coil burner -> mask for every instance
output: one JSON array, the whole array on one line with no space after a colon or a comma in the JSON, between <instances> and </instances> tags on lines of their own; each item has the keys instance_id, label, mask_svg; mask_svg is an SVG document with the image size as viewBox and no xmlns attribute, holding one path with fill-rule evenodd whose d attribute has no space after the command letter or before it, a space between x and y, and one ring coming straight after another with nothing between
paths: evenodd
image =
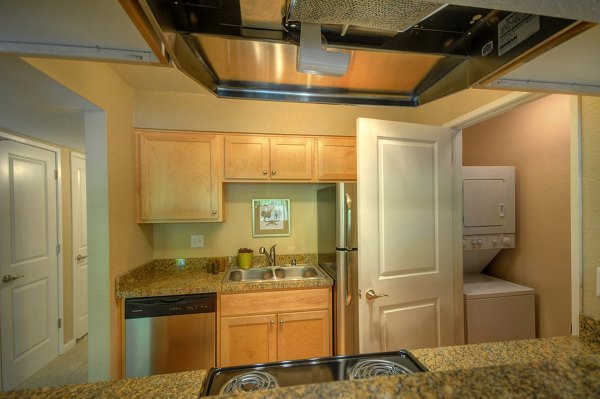
<instances>
[{"instance_id":1,"label":"coil burner","mask_svg":"<svg viewBox=\"0 0 600 399\"><path fill-rule=\"evenodd\" d=\"M380 376L406 374L412 374L413 372L407 368L395 362L378 359L369 359L365 360L362 360L356 363L350 370L350 380L356 380Z\"/></svg>"},{"instance_id":2,"label":"coil burner","mask_svg":"<svg viewBox=\"0 0 600 399\"><path fill-rule=\"evenodd\" d=\"M278 388L279 386L275 377L269 373L258 371L252 371L237 376L229 380L224 384L219 393L220 395L229 394L239 394L258 391L261 391Z\"/></svg>"}]
</instances>

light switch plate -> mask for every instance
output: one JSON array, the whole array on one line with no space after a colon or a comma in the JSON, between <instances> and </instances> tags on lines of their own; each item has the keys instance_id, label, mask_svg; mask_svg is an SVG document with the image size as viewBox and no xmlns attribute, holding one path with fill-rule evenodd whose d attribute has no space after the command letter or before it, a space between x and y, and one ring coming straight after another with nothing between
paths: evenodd
<instances>
[{"instance_id":1,"label":"light switch plate","mask_svg":"<svg viewBox=\"0 0 600 399\"><path fill-rule=\"evenodd\" d=\"M203 248L204 246L204 236L202 235L191 235L190 238L190 244L191 248Z\"/></svg>"}]
</instances>

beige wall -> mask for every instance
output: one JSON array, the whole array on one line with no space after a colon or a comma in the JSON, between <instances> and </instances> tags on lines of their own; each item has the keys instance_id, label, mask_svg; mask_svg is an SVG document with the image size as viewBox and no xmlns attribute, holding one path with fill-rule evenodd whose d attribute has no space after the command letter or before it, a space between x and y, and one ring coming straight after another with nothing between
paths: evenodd
<instances>
[{"instance_id":1,"label":"beige wall","mask_svg":"<svg viewBox=\"0 0 600 399\"><path fill-rule=\"evenodd\" d=\"M244 247L253 248L256 256L260 246L268 247L277 243L277 254L317 253L316 208L316 190L327 185L311 184L265 184L229 183L225 185L226 205L226 221L222 223L154 224L154 258L200 257L211 256L234 256L239 248ZM252 237L251 202L253 198L263 198L290 199L291 233L289 237ZM190 238L191 234L204 234L205 248L190 248Z\"/></svg>"},{"instance_id":2,"label":"beige wall","mask_svg":"<svg viewBox=\"0 0 600 399\"><path fill-rule=\"evenodd\" d=\"M584 270L583 281L583 313L596 319L600 319L600 299L596 294L596 287L598 283L596 276L596 268L600 266L600 97L582 97L582 164L583 216L583 266Z\"/></svg>"},{"instance_id":3,"label":"beige wall","mask_svg":"<svg viewBox=\"0 0 600 399\"><path fill-rule=\"evenodd\" d=\"M135 126L143 128L262 133L326 135L355 135L356 118L360 117L439 125L510 94L511 92L487 90L467 90L424 105L418 108L350 106L286 103L279 102L219 99L209 94L199 94L164 92L135 92Z\"/></svg>"},{"instance_id":4,"label":"beige wall","mask_svg":"<svg viewBox=\"0 0 600 399\"><path fill-rule=\"evenodd\" d=\"M536 329L539 337L569 335L571 318L570 301L570 181L570 100L569 96L553 95L520 107L463 131L463 166L486 165L516 165L516 249L502 251L484 271L489 274L524 285L533 287L536 291Z\"/></svg>"}]
</instances>

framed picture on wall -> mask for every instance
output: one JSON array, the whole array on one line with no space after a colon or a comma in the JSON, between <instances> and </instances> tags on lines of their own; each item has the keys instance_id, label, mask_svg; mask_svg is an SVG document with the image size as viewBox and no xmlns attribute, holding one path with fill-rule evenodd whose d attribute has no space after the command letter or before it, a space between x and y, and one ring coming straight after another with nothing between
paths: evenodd
<instances>
[{"instance_id":1,"label":"framed picture on wall","mask_svg":"<svg viewBox=\"0 0 600 399\"><path fill-rule=\"evenodd\" d=\"M252 219L253 237L282 236L290 236L291 229L290 201L289 199L252 199Z\"/></svg>"}]
</instances>

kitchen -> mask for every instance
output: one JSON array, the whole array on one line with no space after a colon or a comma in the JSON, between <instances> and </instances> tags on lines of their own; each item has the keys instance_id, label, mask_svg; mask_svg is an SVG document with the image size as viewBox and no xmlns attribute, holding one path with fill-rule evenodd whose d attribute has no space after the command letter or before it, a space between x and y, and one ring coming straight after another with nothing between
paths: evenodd
<instances>
[{"instance_id":1,"label":"kitchen","mask_svg":"<svg viewBox=\"0 0 600 399\"><path fill-rule=\"evenodd\" d=\"M443 123L478 107L468 103L471 94L460 95L439 104L435 111L425 106L415 110L370 108L360 110L350 107L327 107L311 105L254 102L233 100L221 102L209 95L202 95L149 92L134 92L125 86L108 66L89 63L75 63L53 60L31 60L32 63L82 94L98 106L106 110L109 135L108 144L110 150L109 177L111 190L108 204L100 203L98 209L108 209L110 218L97 217L98 230L89 234L102 234L101 228L110 229L110 251L95 254L94 259L100 267L91 273L100 273L93 280L103 282L105 288L114 284L115 277L139 265L156 258L197 256L191 249L172 255L164 241L171 240L182 249L187 245L190 233L204 233L209 246L214 226L201 227L208 230L194 230L191 225L164 227L138 226L135 222L134 172L135 164L131 156L135 152L133 137L121 133L133 130L131 126L171 129L175 128L208 131L313 134L353 135L355 118L359 116L420 122L428 121L431 114L437 118L429 123ZM94 346L100 361L90 366L98 369L92 375L106 375L108 369L109 325L115 325L118 320L112 292L100 287L90 287L90 292L100 310L90 324L91 335L98 334ZM503 96L504 93L478 91L472 100L480 105ZM197 115L203 109L209 109L211 113L223 115L222 119L198 119ZM75 82L78 76L95 76L92 82ZM229 254L245 244L236 244L226 249ZM135 103L135 121L129 120L134 108ZM296 252L293 246L302 244L290 244L289 252ZM105 239L96 238L96 243L106 243ZM96 187L99 191L106 189L107 185ZM90 163L101 161L87 158ZM104 170L105 166L97 168L97 172ZM226 118L235 114L238 118ZM180 234L179 238L174 238L173 234ZM101 141L98 148L104 147Z\"/></svg>"}]
</instances>

